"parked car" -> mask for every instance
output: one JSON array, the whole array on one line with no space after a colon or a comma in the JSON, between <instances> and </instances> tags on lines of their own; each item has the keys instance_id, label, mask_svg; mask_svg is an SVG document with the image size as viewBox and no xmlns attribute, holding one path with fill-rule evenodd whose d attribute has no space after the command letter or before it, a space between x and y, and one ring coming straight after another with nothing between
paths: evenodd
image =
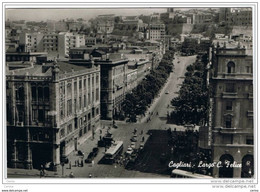
<instances>
[{"instance_id":1,"label":"parked car","mask_svg":"<svg viewBox=\"0 0 260 192\"><path fill-rule=\"evenodd\" d=\"M82 156L84 156L84 153L80 150L79 149L77 155Z\"/></svg>"},{"instance_id":2,"label":"parked car","mask_svg":"<svg viewBox=\"0 0 260 192\"><path fill-rule=\"evenodd\" d=\"M130 148L131 147L133 150L135 147L135 142L131 142Z\"/></svg>"},{"instance_id":3,"label":"parked car","mask_svg":"<svg viewBox=\"0 0 260 192\"><path fill-rule=\"evenodd\" d=\"M136 142L137 140L137 135L135 133L134 136L130 139L132 142Z\"/></svg>"},{"instance_id":4,"label":"parked car","mask_svg":"<svg viewBox=\"0 0 260 192\"><path fill-rule=\"evenodd\" d=\"M130 146L125 153L127 155L131 155L133 152L133 150Z\"/></svg>"},{"instance_id":5,"label":"parked car","mask_svg":"<svg viewBox=\"0 0 260 192\"><path fill-rule=\"evenodd\" d=\"M137 142L137 137L133 136L130 140L133 142Z\"/></svg>"},{"instance_id":6,"label":"parked car","mask_svg":"<svg viewBox=\"0 0 260 192\"><path fill-rule=\"evenodd\" d=\"M94 147L92 151L94 155L94 157L96 157L99 151L100 150L96 147Z\"/></svg>"},{"instance_id":7,"label":"parked car","mask_svg":"<svg viewBox=\"0 0 260 192\"><path fill-rule=\"evenodd\" d=\"M137 158L137 153L132 153L130 157L130 162L136 163L135 162Z\"/></svg>"},{"instance_id":8,"label":"parked car","mask_svg":"<svg viewBox=\"0 0 260 192\"><path fill-rule=\"evenodd\" d=\"M143 150L144 146L144 144L142 142L140 145L140 149L139 147L140 151Z\"/></svg>"},{"instance_id":9,"label":"parked car","mask_svg":"<svg viewBox=\"0 0 260 192\"><path fill-rule=\"evenodd\" d=\"M166 91L165 94L169 94L169 91Z\"/></svg>"},{"instance_id":10,"label":"parked car","mask_svg":"<svg viewBox=\"0 0 260 192\"><path fill-rule=\"evenodd\" d=\"M91 152L90 153L87 158L86 160L85 158L85 163L91 163L94 158L94 154L95 153Z\"/></svg>"}]
</instances>

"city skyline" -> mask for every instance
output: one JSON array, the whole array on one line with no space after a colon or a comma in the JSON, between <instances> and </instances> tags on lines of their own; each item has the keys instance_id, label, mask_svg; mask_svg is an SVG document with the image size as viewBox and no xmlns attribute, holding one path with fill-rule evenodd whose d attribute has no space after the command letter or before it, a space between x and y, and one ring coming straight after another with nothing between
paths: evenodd
<instances>
[{"instance_id":1,"label":"city skyline","mask_svg":"<svg viewBox=\"0 0 260 192\"><path fill-rule=\"evenodd\" d=\"M117 16L129 16L146 15L150 15L154 13L163 13L167 12L167 7L149 8L136 7L130 8L124 7L122 8L50 8L33 8L25 9L21 8L7 9L6 10L5 18L11 20L9 21L22 20L35 21L60 20L68 18L71 19L84 18L82 19L88 20L97 17L98 15L109 14L114 14ZM186 10L195 9L202 10L206 8L194 7L196 8L189 8L171 7L175 10L188 11ZM140 9L143 11L140 13ZM88 12L84 11L88 10Z\"/></svg>"},{"instance_id":2,"label":"city skyline","mask_svg":"<svg viewBox=\"0 0 260 192\"><path fill-rule=\"evenodd\" d=\"M38 21L55 20L59 20L69 18L77 19L78 18L82 18L88 20L102 14L114 14L117 16L129 16L140 15L140 9L142 9L142 13L141 14L146 15L147 15L151 14L155 12L158 13L162 13L166 12L166 8L130 8L132 9L127 8L121 9L123 8L115 8L109 9L105 8L101 9L86 8L62 9L64 8L58 9L40 9L36 8L38 9L7 9L6 12L6 19L13 20L23 20ZM88 10L88 12L85 11Z\"/></svg>"}]
</instances>

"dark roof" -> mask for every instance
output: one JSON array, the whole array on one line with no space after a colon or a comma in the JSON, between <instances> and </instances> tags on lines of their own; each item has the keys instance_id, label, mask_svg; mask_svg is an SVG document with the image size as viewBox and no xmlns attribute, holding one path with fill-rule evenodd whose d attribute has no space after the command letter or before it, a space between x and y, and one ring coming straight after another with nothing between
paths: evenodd
<instances>
[{"instance_id":1,"label":"dark roof","mask_svg":"<svg viewBox=\"0 0 260 192\"><path fill-rule=\"evenodd\" d=\"M57 63L59 67L61 73L66 73L64 72L68 73L74 71L79 71L88 69L84 66L82 66L71 64L67 62L62 62L60 61Z\"/></svg>"}]
</instances>

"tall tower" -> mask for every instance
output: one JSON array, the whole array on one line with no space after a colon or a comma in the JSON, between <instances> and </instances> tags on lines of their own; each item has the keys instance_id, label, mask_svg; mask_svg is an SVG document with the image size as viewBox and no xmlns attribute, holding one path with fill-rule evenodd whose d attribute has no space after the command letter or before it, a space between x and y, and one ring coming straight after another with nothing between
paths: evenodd
<instances>
[{"instance_id":1,"label":"tall tower","mask_svg":"<svg viewBox=\"0 0 260 192\"><path fill-rule=\"evenodd\" d=\"M225 45L222 49L217 47L213 62L213 73L211 79L211 84L213 89L212 100L213 109L212 110L212 146L213 162L221 162L223 167L214 166L213 171L213 176L223 178L249 178L254 176L254 165L253 158L254 154L253 139L254 128L253 123L253 75L252 71L253 67L252 55L247 55L245 48L227 48ZM241 167L232 167L231 164L241 165Z\"/></svg>"},{"instance_id":2,"label":"tall tower","mask_svg":"<svg viewBox=\"0 0 260 192\"><path fill-rule=\"evenodd\" d=\"M174 8L167 8L167 13L169 14L169 18L172 18L173 19L175 15L174 12Z\"/></svg>"}]
</instances>

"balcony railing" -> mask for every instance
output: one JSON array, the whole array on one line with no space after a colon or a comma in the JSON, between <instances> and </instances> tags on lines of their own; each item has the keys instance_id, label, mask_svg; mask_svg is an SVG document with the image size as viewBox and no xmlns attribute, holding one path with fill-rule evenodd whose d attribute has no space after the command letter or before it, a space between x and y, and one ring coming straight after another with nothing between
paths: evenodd
<instances>
[{"instance_id":1,"label":"balcony railing","mask_svg":"<svg viewBox=\"0 0 260 192\"><path fill-rule=\"evenodd\" d=\"M223 92L222 94L222 98L228 98L233 99L237 98L237 92Z\"/></svg>"},{"instance_id":2,"label":"balcony railing","mask_svg":"<svg viewBox=\"0 0 260 192\"><path fill-rule=\"evenodd\" d=\"M248 110L247 113L247 117L253 117L253 111Z\"/></svg>"},{"instance_id":3,"label":"balcony railing","mask_svg":"<svg viewBox=\"0 0 260 192\"><path fill-rule=\"evenodd\" d=\"M231 128L219 127L215 127L213 130L213 132L217 132L216 131L222 134L235 134L248 133L252 133L253 131L253 127L252 129L248 128L247 129L243 128Z\"/></svg>"},{"instance_id":4,"label":"balcony railing","mask_svg":"<svg viewBox=\"0 0 260 192\"><path fill-rule=\"evenodd\" d=\"M253 93L248 93L248 99L253 99Z\"/></svg>"}]
</instances>

